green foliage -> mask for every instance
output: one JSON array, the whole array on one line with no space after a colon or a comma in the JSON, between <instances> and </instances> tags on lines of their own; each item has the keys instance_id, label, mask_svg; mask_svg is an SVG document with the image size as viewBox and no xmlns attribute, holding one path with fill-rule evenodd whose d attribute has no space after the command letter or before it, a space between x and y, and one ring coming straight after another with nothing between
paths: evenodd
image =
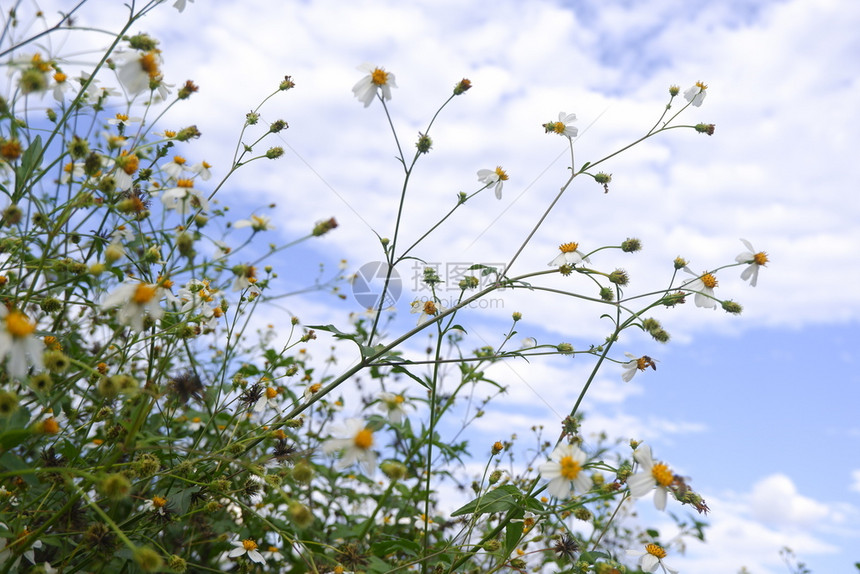
<instances>
[{"instance_id":1,"label":"green foliage","mask_svg":"<svg viewBox=\"0 0 860 574\"><path fill-rule=\"evenodd\" d=\"M699 306L716 307L712 270L685 280L673 274L664 292L626 295L627 274L605 259L593 268L589 256L638 251L637 238L582 253L576 243L563 243L552 268L511 275L509 270L556 202L578 176L587 175L608 190L609 175L588 172L619 152L575 166L573 115L543 125L550 137L563 136L571 151L570 177L505 267L471 265L450 305L438 297L439 275L429 266L422 275L430 297L411 303L419 323L391 336L384 330L396 328L381 296L378 307L341 324L305 324L296 316L279 332L266 322L278 301L278 262L282 251L336 230L335 218L308 224L307 232L261 251L255 238L272 230L268 215L242 212L237 222L220 195L250 162L275 160L284 152L268 138L289 128L283 119L264 126L260 106L296 86L288 76L246 118L228 166L186 161L201 134L194 123L171 129L160 124L163 112L190 99L198 89L190 80L173 95L161 72L162 51L156 39L134 31L151 9L172 9L156 0L131 4L129 18L93 62L48 52L12 18L2 40L11 98L0 102L0 255L0 572L24 571L37 564L69 571L170 571L391 572L484 572L535 569L604 573L623 568L628 547L651 548L646 558L663 552L658 531L625 526L634 499L656 490L703 513L705 501L662 463L602 438L585 452L578 431L581 402L602 365L620 364L626 380L656 364L649 356L617 358L612 347L624 330L635 327L669 340L659 322L645 318L649 310L693 296ZM524 438L475 447L467 432L506 388L494 378L493 365L505 360L537 360L544 355L584 356L594 366L558 437L547 441L539 424ZM519 311L501 340L469 351L458 314L501 289L574 298L608 320L607 337L581 349L565 342L509 348L523 325ZM408 241L400 220L378 235L389 273L415 258L414 249L475 197L492 189L500 199L508 173L500 168L478 171L479 187L454 199L449 212ZM441 111L472 86L463 78L429 122L411 159L394 140L405 176L396 211L404 212L415 162L446 142L428 136ZM380 102L389 120L393 74L372 67L353 91L366 106ZM679 114L703 99L705 87L697 87L674 112L676 88L655 125L632 146L673 128L696 129L676 122ZM550 275L585 278L592 291L563 290L546 283ZM704 521L675 516L682 537L704 539ZM307 277L308 290L327 290L339 298L343 275L320 281ZM426 357L409 356L406 343L431 332ZM758 255L723 267L765 263ZM343 420L344 402L363 417ZM449 499L454 491L471 492L467 503ZM64 18L69 34L91 34ZM34 99L44 98L46 115L35 114ZM467 467L483 460L483 471L472 477ZM324 351L316 332L335 344Z\"/></svg>"}]
</instances>

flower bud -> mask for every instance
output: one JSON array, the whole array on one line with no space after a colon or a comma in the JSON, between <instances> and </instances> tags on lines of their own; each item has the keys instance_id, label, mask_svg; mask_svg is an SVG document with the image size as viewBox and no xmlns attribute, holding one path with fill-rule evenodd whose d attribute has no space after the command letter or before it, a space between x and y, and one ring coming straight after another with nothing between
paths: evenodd
<instances>
[{"instance_id":1,"label":"flower bud","mask_svg":"<svg viewBox=\"0 0 860 574\"><path fill-rule=\"evenodd\" d=\"M283 80L279 85L279 91L285 91L291 89L295 87L295 83L291 80L291 76L286 75Z\"/></svg>"},{"instance_id":2,"label":"flower bud","mask_svg":"<svg viewBox=\"0 0 860 574\"><path fill-rule=\"evenodd\" d=\"M385 461L380 465L380 469L390 480L397 481L401 480L407 476L408 470L406 466L402 463L397 461Z\"/></svg>"},{"instance_id":3,"label":"flower bud","mask_svg":"<svg viewBox=\"0 0 860 574\"><path fill-rule=\"evenodd\" d=\"M174 554L168 560L167 564L169 569L173 572L179 574L183 574L187 569L187 564L185 560L181 557Z\"/></svg>"},{"instance_id":4,"label":"flower bud","mask_svg":"<svg viewBox=\"0 0 860 574\"><path fill-rule=\"evenodd\" d=\"M280 157L285 153L282 147L275 146L267 150L265 156L269 159L276 159Z\"/></svg>"},{"instance_id":5,"label":"flower bud","mask_svg":"<svg viewBox=\"0 0 860 574\"><path fill-rule=\"evenodd\" d=\"M715 130L715 124L705 124L701 123L695 125L695 130L699 133L704 133L710 136L714 134Z\"/></svg>"},{"instance_id":6,"label":"flower bud","mask_svg":"<svg viewBox=\"0 0 860 574\"><path fill-rule=\"evenodd\" d=\"M269 133L277 133L283 130L288 128L289 126L286 121L279 119L272 123L269 128Z\"/></svg>"},{"instance_id":7,"label":"flower bud","mask_svg":"<svg viewBox=\"0 0 860 574\"><path fill-rule=\"evenodd\" d=\"M311 525L314 521L314 517L310 509L306 506L297 502L293 502L289 504L288 510L288 514L291 520L300 528L304 529Z\"/></svg>"},{"instance_id":8,"label":"flower bud","mask_svg":"<svg viewBox=\"0 0 860 574\"><path fill-rule=\"evenodd\" d=\"M497 483L502 477L503 473L499 470L494 470L490 475L488 481L490 485L493 485Z\"/></svg>"},{"instance_id":9,"label":"flower bud","mask_svg":"<svg viewBox=\"0 0 860 574\"><path fill-rule=\"evenodd\" d=\"M419 153L425 154L429 152L432 147L432 139L428 136L419 132L419 137L417 142L416 147Z\"/></svg>"},{"instance_id":10,"label":"flower bud","mask_svg":"<svg viewBox=\"0 0 860 574\"><path fill-rule=\"evenodd\" d=\"M679 256L674 259L673 263L674 269L678 270L682 269L688 265L688 261Z\"/></svg>"},{"instance_id":11,"label":"flower bud","mask_svg":"<svg viewBox=\"0 0 860 574\"><path fill-rule=\"evenodd\" d=\"M609 274L608 278L611 283L621 286L626 286L629 282L629 277L625 270L617 269Z\"/></svg>"},{"instance_id":12,"label":"flower bud","mask_svg":"<svg viewBox=\"0 0 860 574\"><path fill-rule=\"evenodd\" d=\"M192 80L187 80L183 86L179 91L177 97L182 100L187 99L192 95L190 94L196 93L200 88L191 81Z\"/></svg>"},{"instance_id":13,"label":"flower bud","mask_svg":"<svg viewBox=\"0 0 860 574\"><path fill-rule=\"evenodd\" d=\"M676 85L672 85L669 89L670 96L674 97L678 95L680 91L680 87Z\"/></svg>"},{"instance_id":14,"label":"flower bud","mask_svg":"<svg viewBox=\"0 0 860 574\"><path fill-rule=\"evenodd\" d=\"M673 307L678 304L684 304L685 302L686 294L679 291L674 293L668 294L660 300L663 305L669 307Z\"/></svg>"},{"instance_id":15,"label":"flower bud","mask_svg":"<svg viewBox=\"0 0 860 574\"><path fill-rule=\"evenodd\" d=\"M301 461L294 466L291 473L294 480L301 484L309 484L315 473L313 467L309 464L307 462Z\"/></svg>"},{"instance_id":16,"label":"flower bud","mask_svg":"<svg viewBox=\"0 0 860 574\"><path fill-rule=\"evenodd\" d=\"M201 134L196 125L192 125L179 131L176 135L176 140L184 142L191 139L198 138L202 135Z\"/></svg>"},{"instance_id":17,"label":"flower bud","mask_svg":"<svg viewBox=\"0 0 860 574\"><path fill-rule=\"evenodd\" d=\"M464 93L469 90L472 86L470 80L463 78L455 87L453 91L453 95L460 95Z\"/></svg>"},{"instance_id":18,"label":"flower bud","mask_svg":"<svg viewBox=\"0 0 860 574\"><path fill-rule=\"evenodd\" d=\"M557 346L557 350L562 354L573 354L574 350L574 347L569 343L562 343L558 345Z\"/></svg>"},{"instance_id":19,"label":"flower bud","mask_svg":"<svg viewBox=\"0 0 860 574\"><path fill-rule=\"evenodd\" d=\"M635 252L641 250L641 241L637 238L627 238L621 245L622 251L630 253Z\"/></svg>"},{"instance_id":20,"label":"flower bud","mask_svg":"<svg viewBox=\"0 0 860 574\"><path fill-rule=\"evenodd\" d=\"M614 301L615 294L614 289L605 286L600 288L599 293L601 300L608 302Z\"/></svg>"},{"instance_id":21,"label":"flower bud","mask_svg":"<svg viewBox=\"0 0 860 574\"><path fill-rule=\"evenodd\" d=\"M128 478L124 475L120 473L115 473L107 476L103 479L99 485L100 492L108 498L115 501L121 500L126 497L131 488L131 484Z\"/></svg>"},{"instance_id":22,"label":"flower bud","mask_svg":"<svg viewBox=\"0 0 860 574\"><path fill-rule=\"evenodd\" d=\"M740 304L730 300L722 301L722 307L726 312L734 314L741 314L743 309Z\"/></svg>"},{"instance_id":23,"label":"flower bud","mask_svg":"<svg viewBox=\"0 0 860 574\"><path fill-rule=\"evenodd\" d=\"M143 572L156 572L161 570L163 565L163 560L160 554L151 548L147 547L136 548L134 552L134 559Z\"/></svg>"},{"instance_id":24,"label":"flower bud","mask_svg":"<svg viewBox=\"0 0 860 574\"><path fill-rule=\"evenodd\" d=\"M328 220L317 222L312 231L312 235L317 236L321 236L336 228L338 225L335 219L333 217Z\"/></svg>"}]
</instances>

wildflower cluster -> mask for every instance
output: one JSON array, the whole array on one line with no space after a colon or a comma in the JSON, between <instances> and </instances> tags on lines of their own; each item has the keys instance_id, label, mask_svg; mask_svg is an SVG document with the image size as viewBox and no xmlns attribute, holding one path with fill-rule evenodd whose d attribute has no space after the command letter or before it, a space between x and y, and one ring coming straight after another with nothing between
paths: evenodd
<instances>
[{"instance_id":1,"label":"wildflower cluster","mask_svg":"<svg viewBox=\"0 0 860 574\"><path fill-rule=\"evenodd\" d=\"M248 162L279 159L287 147L263 142L290 133L287 120L268 121L258 106L246 114L234 157L222 162L199 156L192 144L202 136L192 118L184 125L158 126L164 108L183 105L202 89L189 79L177 87L164 71L168 54L158 39L143 33L121 33L115 45L89 63L72 54L46 52L12 20L4 37L10 98L0 100L0 371L0 566L8 571L312 571L327 572L558 570L601 573L623 571L631 560L644 570L674 572L665 562L669 546L651 531L620 524L618 509L651 494L658 509L665 509L670 498L703 514L710 508L666 463L655 461L649 446L636 443L630 456L604 444L587 444L580 434L581 402L601 365L608 364L629 384L638 373L656 373L658 359L615 350L625 329L637 328L664 344L670 335L648 311L675 307L691 295L696 306L738 313L741 305L720 297L716 275L727 267L742 266L741 278L754 286L769 257L747 242L733 263L697 274L678 256L669 288L655 295L627 295L634 279L615 261L643 249L636 237L602 248L561 236L558 250L531 247L550 266L513 275L510 268L544 221L542 216L505 269L477 264L453 282L429 265L420 276L430 295L412 301L408 311L418 317L400 334L388 310L393 272L416 259L419 244L488 188L499 201L510 174L501 167L477 170L471 193L460 192L448 213L412 238L399 219L380 238L386 285L376 307L351 317L342 328L279 315L278 251L336 232L337 219L309 220L304 235L283 238L268 206L243 206L237 215L217 192ZM522 448L515 432L481 448L487 464L478 476L463 476L463 461L475 458L465 432L489 411L493 398L504 390L491 368L500 361L543 356L593 361L594 371L562 422L559 440L547 440L540 424L531 428L536 444ZM528 313L515 312L502 339L470 349L461 323L471 304L501 289L569 296L596 306L613 324L605 339L590 344L513 338L528 327ZM389 119L396 75L380 66L365 64L352 93L365 108L377 102ZM396 212L409 208L412 168L442 142L429 136L438 113L420 133L410 161L396 144L406 173ZM577 115L563 112L542 127L573 150ZM186 0L131 6L126 31L134 30L149 9L186 10ZM588 175L607 190L611 175L588 171L613 156L577 167L571 154L571 176ZM471 498L455 510L439 494L451 479ZM329 281L308 277L307 284L342 298L340 268ZM575 522L587 523L608 542L592 553ZM700 82L682 94L688 106L701 107L707 86ZM297 88L292 76L273 81L272 97ZM473 87L465 78L457 82L444 106ZM423 356L403 344L429 332ZM572 277L587 276L590 292L566 286ZM448 282L457 296L443 301L438 293ZM650 136L668 128L677 115L657 123ZM274 237L268 250L260 251L259 237ZM33 114L35 99L44 100L45 114ZM683 535L699 536L704 525L697 523Z\"/></svg>"}]
</instances>

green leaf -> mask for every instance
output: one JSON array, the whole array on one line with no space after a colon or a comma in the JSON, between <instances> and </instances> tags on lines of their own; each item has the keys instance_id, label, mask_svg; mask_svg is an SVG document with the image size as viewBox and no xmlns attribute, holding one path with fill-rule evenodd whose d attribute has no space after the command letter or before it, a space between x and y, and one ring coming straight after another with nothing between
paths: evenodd
<instances>
[{"instance_id":1,"label":"green leaf","mask_svg":"<svg viewBox=\"0 0 860 574\"><path fill-rule=\"evenodd\" d=\"M469 514L479 514L502 512L521 506L522 493L516 486L510 485L505 485L486 493L486 494L471 501L453 512L452 516L459 516Z\"/></svg>"},{"instance_id":2,"label":"green leaf","mask_svg":"<svg viewBox=\"0 0 860 574\"><path fill-rule=\"evenodd\" d=\"M377 542L371 545L372 554L379 556L385 556L394 553L402 553L408 556L418 556L422 548L420 544L411 540L401 539L390 539Z\"/></svg>"},{"instance_id":3,"label":"green leaf","mask_svg":"<svg viewBox=\"0 0 860 574\"><path fill-rule=\"evenodd\" d=\"M28 429L13 429L0 435L0 449L7 451L17 446L29 438L33 433Z\"/></svg>"},{"instance_id":4,"label":"green leaf","mask_svg":"<svg viewBox=\"0 0 860 574\"><path fill-rule=\"evenodd\" d=\"M356 340L356 334L349 334L339 330L331 324L325 325L309 325L308 328L318 330L324 331L332 333L335 337L339 339L346 339L354 341Z\"/></svg>"},{"instance_id":5,"label":"green leaf","mask_svg":"<svg viewBox=\"0 0 860 574\"><path fill-rule=\"evenodd\" d=\"M36 136L29 147L25 150L21 157L21 162L18 171L19 180L22 186L29 178L28 176L34 172L41 157L43 148L41 136Z\"/></svg>"},{"instance_id":6,"label":"green leaf","mask_svg":"<svg viewBox=\"0 0 860 574\"><path fill-rule=\"evenodd\" d=\"M412 373L402 366L398 365L391 368L393 373L404 374L417 382L424 387L429 389L430 387L428 383Z\"/></svg>"},{"instance_id":7,"label":"green leaf","mask_svg":"<svg viewBox=\"0 0 860 574\"><path fill-rule=\"evenodd\" d=\"M506 525L505 539L505 556L509 556L513 552L521 538L524 528L524 522L520 521L510 522Z\"/></svg>"}]
</instances>

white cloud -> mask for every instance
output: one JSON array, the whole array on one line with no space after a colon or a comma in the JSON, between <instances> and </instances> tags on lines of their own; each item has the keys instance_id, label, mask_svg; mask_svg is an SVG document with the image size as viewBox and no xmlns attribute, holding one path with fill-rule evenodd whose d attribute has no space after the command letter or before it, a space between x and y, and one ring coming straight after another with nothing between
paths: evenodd
<instances>
[{"instance_id":1,"label":"white cloud","mask_svg":"<svg viewBox=\"0 0 860 574\"><path fill-rule=\"evenodd\" d=\"M855 470L851 472L852 484L851 482L850 489L857 492L860 492L860 470Z\"/></svg>"},{"instance_id":2,"label":"white cloud","mask_svg":"<svg viewBox=\"0 0 860 574\"><path fill-rule=\"evenodd\" d=\"M759 481L754 485L750 497L750 503L753 517L767 523L779 524L784 527L792 526L807 528L828 516L829 511L827 506L812 499L799 494L793 482L788 476L781 474L774 474Z\"/></svg>"}]
</instances>

